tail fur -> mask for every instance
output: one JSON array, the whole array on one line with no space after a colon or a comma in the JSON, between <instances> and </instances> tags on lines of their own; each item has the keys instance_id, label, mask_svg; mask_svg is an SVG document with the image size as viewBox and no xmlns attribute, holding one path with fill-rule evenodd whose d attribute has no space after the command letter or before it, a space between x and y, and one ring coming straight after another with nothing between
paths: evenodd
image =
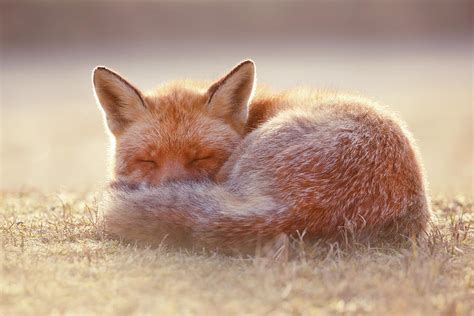
<instances>
[{"instance_id":1,"label":"tail fur","mask_svg":"<svg viewBox=\"0 0 474 316\"><path fill-rule=\"evenodd\" d=\"M227 252L253 252L259 244L263 244L278 237L283 233L294 232L297 228L293 218L287 208L277 203L269 197L244 199L232 193L224 187L211 182L179 182L162 185L158 187L138 186L132 186L122 183L113 183L107 193L104 218L107 232L122 239L150 245L157 245L163 242L167 245L188 248L202 248Z\"/></svg>"}]
</instances>

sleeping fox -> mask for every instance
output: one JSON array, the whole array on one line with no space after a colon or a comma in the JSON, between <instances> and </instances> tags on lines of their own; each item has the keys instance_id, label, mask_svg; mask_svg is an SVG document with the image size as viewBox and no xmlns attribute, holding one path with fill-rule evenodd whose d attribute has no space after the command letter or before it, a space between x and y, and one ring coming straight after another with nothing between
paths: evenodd
<instances>
[{"instance_id":1,"label":"sleeping fox","mask_svg":"<svg viewBox=\"0 0 474 316\"><path fill-rule=\"evenodd\" d=\"M357 96L303 89L277 93L255 88L255 64L248 59L235 67L229 73L213 84L189 81L174 82L147 93L143 93L116 73L104 67L95 68L93 76L95 92L114 142L114 175L105 204L105 226L110 234L129 241L151 244L165 243L172 246L204 248L225 251L253 251L258 244L270 241L284 233L337 241L348 227L362 238L383 238L392 239L416 237L425 231L430 215L430 207L425 178L417 147L403 123L386 110L368 99Z\"/></svg>"}]
</instances>

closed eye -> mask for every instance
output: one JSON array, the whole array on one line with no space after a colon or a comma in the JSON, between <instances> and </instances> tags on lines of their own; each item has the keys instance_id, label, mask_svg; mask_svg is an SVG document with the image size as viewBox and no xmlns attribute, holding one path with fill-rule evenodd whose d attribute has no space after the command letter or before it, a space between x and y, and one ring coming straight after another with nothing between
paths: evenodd
<instances>
[{"instance_id":1,"label":"closed eye","mask_svg":"<svg viewBox=\"0 0 474 316\"><path fill-rule=\"evenodd\" d=\"M213 158L213 156L209 155L207 156L197 157L192 160L192 162L196 162L205 160Z\"/></svg>"},{"instance_id":2,"label":"closed eye","mask_svg":"<svg viewBox=\"0 0 474 316\"><path fill-rule=\"evenodd\" d=\"M151 164L156 165L156 162L153 160L147 160L139 159L141 160L137 160L142 163L147 163Z\"/></svg>"}]
</instances>

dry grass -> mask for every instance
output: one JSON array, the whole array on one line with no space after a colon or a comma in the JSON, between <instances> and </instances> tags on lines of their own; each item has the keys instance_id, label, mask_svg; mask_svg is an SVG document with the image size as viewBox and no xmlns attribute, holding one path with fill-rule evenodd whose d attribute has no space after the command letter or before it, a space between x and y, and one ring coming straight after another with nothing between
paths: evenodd
<instances>
[{"instance_id":1,"label":"dry grass","mask_svg":"<svg viewBox=\"0 0 474 316\"><path fill-rule=\"evenodd\" d=\"M104 238L99 219L96 193L81 194L45 194L35 191L27 192L2 193L0 204L0 315L89 314L283 314L411 314L472 315L474 308L474 214L471 202L463 199L436 199L434 203L435 219L430 237L423 243L402 248L357 246L341 248L334 245L318 245L302 247L294 258L277 262L264 258L236 258L171 251L164 249L146 249L129 246Z\"/></svg>"}]
</instances>

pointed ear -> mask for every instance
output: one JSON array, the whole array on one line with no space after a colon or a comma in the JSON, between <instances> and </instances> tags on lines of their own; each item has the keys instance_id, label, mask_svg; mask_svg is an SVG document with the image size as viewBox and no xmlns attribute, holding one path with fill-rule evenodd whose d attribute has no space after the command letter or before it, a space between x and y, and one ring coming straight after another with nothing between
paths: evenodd
<instances>
[{"instance_id":1,"label":"pointed ear","mask_svg":"<svg viewBox=\"0 0 474 316\"><path fill-rule=\"evenodd\" d=\"M140 91L126 80L116 73L111 70L104 67L96 67L93 72L93 83L97 99L104 111L108 127L115 136L119 135L129 124L137 119L146 109L146 104Z\"/></svg>"},{"instance_id":2,"label":"pointed ear","mask_svg":"<svg viewBox=\"0 0 474 316\"><path fill-rule=\"evenodd\" d=\"M212 113L229 121L242 129L246 122L248 114L248 105L251 100L255 84L255 66L252 60L246 60L236 66L225 76L213 84L208 90L208 107Z\"/></svg>"}]
</instances>

